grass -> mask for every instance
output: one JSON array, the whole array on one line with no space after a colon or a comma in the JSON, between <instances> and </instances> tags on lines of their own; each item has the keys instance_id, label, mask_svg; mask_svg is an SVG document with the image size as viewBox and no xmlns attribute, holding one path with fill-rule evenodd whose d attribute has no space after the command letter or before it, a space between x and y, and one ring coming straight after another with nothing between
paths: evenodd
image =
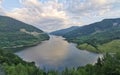
<instances>
[{"instance_id":1,"label":"grass","mask_svg":"<svg viewBox=\"0 0 120 75\"><path fill-rule=\"evenodd\" d=\"M93 46L86 43L82 44L81 44L76 47L83 50L89 50L87 51L98 53L99 51L94 47Z\"/></svg>"},{"instance_id":2,"label":"grass","mask_svg":"<svg viewBox=\"0 0 120 75\"><path fill-rule=\"evenodd\" d=\"M113 41L106 43L102 45L99 45L98 48L100 50L103 52L112 52L113 53L120 52L120 40L113 40Z\"/></svg>"},{"instance_id":3,"label":"grass","mask_svg":"<svg viewBox=\"0 0 120 75\"><path fill-rule=\"evenodd\" d=\"M86 44L88 43L81 44L77 46L79 49L91 51L91 52L102 53L110 52L113 53L120 52L120 40L114 40L112 41L101 45L97 45L97 48L99 49L97 49L91 45Z\"/></svg>"}]
</instances>

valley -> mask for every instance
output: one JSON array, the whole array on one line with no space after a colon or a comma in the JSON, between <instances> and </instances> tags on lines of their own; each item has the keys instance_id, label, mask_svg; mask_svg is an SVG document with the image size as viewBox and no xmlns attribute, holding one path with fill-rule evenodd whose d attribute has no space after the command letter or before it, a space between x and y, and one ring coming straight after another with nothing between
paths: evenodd
<instances>
[{"instance_id":1,"label":"valley","mask_svg":"<svg viewBox=\"0 0 120 75\"><path fill-rule=\"evenodd\" d=\"M120 75L120 0L0 0L0 75Z\"/></svg>"},{"instance_id":2,"label":"valley","mask_svg":"<svg viewBox=\"0 0 120 75\"><path fill-rule=\"evenodd\" d=\"M120 20L119 18L115 19L107 19L103 20L100 22L95 23L81 27L75 26L77 27L73 27L50 33L52 35L49 35L43 31L37 28L14 19L9 17L1 16L0 19L0 36L1 34L0 41L0 74L5 75L119 75L120 73L120 66L119 68L120 61L119 63L120 57Z\"/></svg>"}]
</instances>

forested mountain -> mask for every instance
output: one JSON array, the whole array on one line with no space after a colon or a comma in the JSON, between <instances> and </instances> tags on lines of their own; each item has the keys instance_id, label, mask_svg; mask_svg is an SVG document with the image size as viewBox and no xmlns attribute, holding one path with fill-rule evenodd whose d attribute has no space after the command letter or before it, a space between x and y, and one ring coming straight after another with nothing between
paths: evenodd
<instances>
[{"instance_id":1,"label":"forested mountain","mask_svg":"<svg viewBox=\"0 0 120 75\"><path fill-rule=\"evenodd\" d=\"M108 51L112 49L112 52L116 51L115 52L120 50L120 42L117 41L120 41L120 18L116 18L118 19L105 19L100 22L98 22L88 25L81 27L78 28L67 33L63 35L60 35L64 37L68 40L68 41L73 42L78 44L78 48L92 51L97 52L107 52L105 51L110 52Z\"/></svg>"},{"instance_id":2,"label":"forested mountain","mask_svg":"<svg viewBox=\"0 0 120 75\"><path fill-rule=\"evenodd\" d=\"M0 48L4 49L8 49L22 47L35 45L41 42L41 41L49 39L49 36L41 30L37 28L22 22L9 17L4 16L0 16Z\"/></svg>"},{"instance_id":3,"label":"forested mountain","mask_svg":"<svg viewBox=\"0 0 120 75\"><path fill-rule=\"evenodd\" d=\"M50 34L55 35L61 36L62 35L67 34L67 33L76 29L80 27L78 26L72 26L72 27L60 30L55 31L50 33Z\"/></svg>"},{"instance_id":4,"label":"forested mountain","mask_svg":"<svg viewBox=\"0 0 120 75\"><path fill-rule=\"evenodd\" d=\"M116 18L118 19L105 19L100 22L98 22L91 24L81 27L80 27L75 30L71 31L68 33L64 35L64 37L69 38L73 38L83 36L89 35L102 32L108 29L115 27L120 27L120 18Z\"/></svg>"}]
</instances>

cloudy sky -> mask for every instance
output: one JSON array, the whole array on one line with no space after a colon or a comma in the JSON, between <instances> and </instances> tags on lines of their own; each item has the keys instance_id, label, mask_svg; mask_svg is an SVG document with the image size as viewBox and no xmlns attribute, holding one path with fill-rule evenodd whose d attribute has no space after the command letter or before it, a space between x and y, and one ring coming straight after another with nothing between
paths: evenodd
<instances>
[{"instance_id":1,"label":"cloudy sky","mask_svg":"<svg viewBox=\"0 0 120 75\"><path fill-rule=\"evenodd\" d=\"M40 28L41 29L45 31L49 32L60 29L65 28L72 26L81 26L89 24L97 21L101 21L102 19L109 18L120 18L120 0L0 0L0 15L3 15L12 17L22 21L26 23L28 23Z\"/></svg>"}]
</instances>

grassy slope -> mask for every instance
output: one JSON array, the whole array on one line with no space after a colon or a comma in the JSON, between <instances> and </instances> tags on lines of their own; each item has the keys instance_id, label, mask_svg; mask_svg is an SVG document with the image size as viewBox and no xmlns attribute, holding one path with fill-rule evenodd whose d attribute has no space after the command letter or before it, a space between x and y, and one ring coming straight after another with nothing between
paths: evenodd
<instances>
[{"instance_id":1,"label":"grassy slope","mask_svg":"<svg viewBox=\"0 0 120 75\"><path fill-rule=\"evenodd\" d=\"M98 49L102 52L120 52L120 40L113 40L113 41L106 43L102 45L98 46Z\"/></svg>"},{"instance_id":2,"label":"grassy slope","mask_svg":"<svg viewBox=\"0 0 120 75\"><path fill-rule=\"evenodd\" d=\"M76 47L82 50L88 50L89 51L98 53L99 51L94 47L93 46L86 43L82 44L81 44Z\"/></svg>"},{"instance_id":3,"label":"grassy slope","mask_svg":"<svg viewBox=\"0 0 120 75\"><path fill-rule=\"evenodd\" d=\"M101 52L103 53L106 52L104 53L108 52L117 53L115 52L120 52L120 40L114 40L112 41L111 41L107 43L101 44L103 45L99 45L98 44L97 49L91 45L86 44L88 43L81 44L77 46L79 49L86 50L94 52Z\"/></svg>"}]
</instances>

